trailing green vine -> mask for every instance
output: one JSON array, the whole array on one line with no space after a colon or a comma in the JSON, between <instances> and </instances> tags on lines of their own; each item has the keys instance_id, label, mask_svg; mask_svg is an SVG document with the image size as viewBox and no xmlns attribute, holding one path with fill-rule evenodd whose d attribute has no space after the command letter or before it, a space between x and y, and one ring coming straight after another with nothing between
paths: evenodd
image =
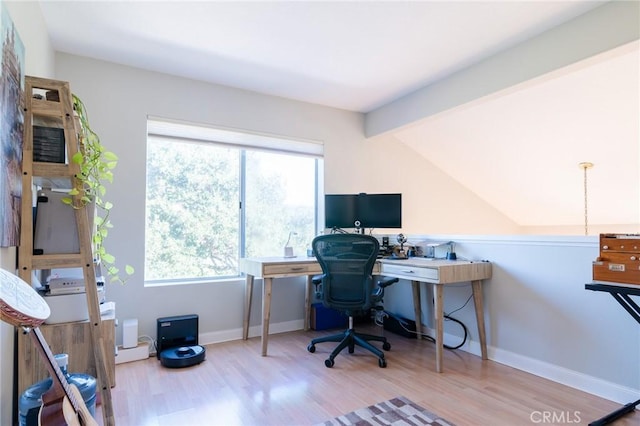
<instances>
[{"instance_id":1,"label":"trailing green vine","mask_svg":"<svg viewBox=\"0 0 640 426\"><path fill-rule=\"evenodd\" d=\"M79 137L80 150L71 158L71 162L80 166L80 174L75 176L74 183L68 197L64 197L62 201L76 209L80 209L95 203L97 213L94 219L94 228L92 236L94 255L105 268L111 280L124 283L124 281L120 276L120 271L115 262L115 257L107 252L104 243L109 231L113 226L110 221L109 217L113 204L103 199L107 189L102 182L113 182L112 170L116 167L118 158L114 153L106 150L97 134L90 127L86 110L82 100L73 94L73 106L80 122ZM128 276L134 273L134 268L126 264L125 272Z\"/></svg>"}]
</instances>

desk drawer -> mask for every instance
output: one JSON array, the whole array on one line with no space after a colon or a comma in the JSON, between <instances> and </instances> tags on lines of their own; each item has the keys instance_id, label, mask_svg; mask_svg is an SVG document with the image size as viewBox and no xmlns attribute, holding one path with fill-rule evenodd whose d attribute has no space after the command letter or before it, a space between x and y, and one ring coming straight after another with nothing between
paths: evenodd
<instances>
[{"instance_id":1,"label":"desk drawer","mask_svg":"<svg viewBox=\"0 0 640 426\"><path fill-rule=\"evenodd\" d=\"M593 280L615 282L627 284L640 284L640 254L636 253L613 253L604 253L604 257L599 257L593 264Z\"/></svg>"},{"instance_id":2,"label":"desk drawer","mask_svg":"<svg viewBox=\"0 0 640 426\"><path fill-rule=\"evenodd\" d=\"M271 277L275 276L302 275L322 274L321 269L318 263L304 263L302 264L279 264L265 265L263 273L263 276Z\"/></svg>"},{"instance_id":3,"label":"desk drawer","mask_svg":"<svg viewBox=\"0 0 640 426\"><path fill-rule=\"evenodd\" d=\"M624 234L600 234L600 256L607 256L607 253L616 252L623 252L640 253L640 234L634 234L630 235Z\"/></svg>"},{"instance_id":4,"label":"desk drawer","mask_svg":"<svg viewBox=\"0 0 640 426\"><path fill-rule=\"evenodd\" d=\"M408 266L400 265L382 264L382 275L391 275L400 278L411 280L422 280L439 281L439 272L437 268L414 267L407 265Z\"/></svg>"}]
</instances>

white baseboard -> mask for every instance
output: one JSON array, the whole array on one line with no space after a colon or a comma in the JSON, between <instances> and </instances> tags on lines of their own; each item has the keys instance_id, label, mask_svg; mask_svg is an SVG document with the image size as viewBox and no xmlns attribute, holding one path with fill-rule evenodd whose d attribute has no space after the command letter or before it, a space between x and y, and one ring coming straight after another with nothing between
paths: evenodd
<instances>
[{"instance_id":1,"label":"white baseboard","mask_svg":"<svg viewBox=\"0 0 640 426\"><path fill-rule=\"evenodd\" d=\"M622 404L637 400L640 390L622 386L602 379L532 358L501 349L489 346L487 350L489 359L494 361L576 389ZM469 340L459 349L481 357L480 342ZM461 337L445 333L444 342L452 342L459 341ZM432 335L434 331L423 325L423 329Z\"/></svg>"},{"instance_id":2,"label":"white baseboard","mask_svg":"<svg viewBox=\"0 0 640 426\"><path fill-rule=\"evenodd\" d=\"M226 330L216 332L212 332L199 334L199 345L205 345L242 339L242 328ZM275 334L294 331L303 329L304 325L304 320L296 320L277 323L271 323L269 329L269 334ZM262 326L260 325L249 327L249 338L258 337L262 335Z\"/></svg>"},{"instance_id":3,"label":"white baseboard","mask_svg":"<svg viewBox=\"0 0 640 426\"><path fill-rule=\"evenodd\" d=\"M572 370L497 348L490 347L488 350L489 359L500 363L573 388L622 404L637 400L640 390L619 385L605 380Z\"/></svg>"}]
</instances>

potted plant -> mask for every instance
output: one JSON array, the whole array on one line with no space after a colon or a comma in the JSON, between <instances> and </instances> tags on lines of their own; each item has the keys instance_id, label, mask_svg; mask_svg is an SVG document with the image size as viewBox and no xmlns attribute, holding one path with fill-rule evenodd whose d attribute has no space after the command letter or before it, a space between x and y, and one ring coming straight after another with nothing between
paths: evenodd
<instances>
[{"instance_id":1,"label":"potted plant","mask_svg":"<svg viewBox=\"0 0 640 426\"><path fill-rule=\"evenodd\" d=\"M80 149L70 160L81 168L76 178L68 197L64 197L62 202L74 208L80 209L95 203L96 209L92 239L94 254L105 268L111 280L124 283L120 275L120 270L116 265L114 256L107 252L104 242L112 225L109 219L110 212L113 206L111 202L105 200L104 196L106 192L105 181L110 183L114 180L112 171L117 165L118 157L112 152L105 149L101 142L99 137L91 128L85 106L79 97L73 94L73 106L80 125L78 138ZM135 270L129 265L125 265L125 273L130 276Z\"/></svg>"}]
</instances>

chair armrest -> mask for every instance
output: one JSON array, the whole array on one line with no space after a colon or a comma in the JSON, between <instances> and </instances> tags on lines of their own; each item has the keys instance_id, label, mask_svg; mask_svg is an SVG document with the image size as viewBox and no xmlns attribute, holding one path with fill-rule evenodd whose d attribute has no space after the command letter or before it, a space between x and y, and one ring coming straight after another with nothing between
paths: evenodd
<instances>
[{"instance_id":1,"label":"chair armrest","mask_svg":"<svg viewBox=\"0 0 640 426\"><path fill-rule=\"evenodd\" d=\"M400 280L397 278L387 277L383 277L377 282L377 286L374 291L372 295L373 301L377 302L381 301L384 295L384 288Z\"/></svg>"},{"instance_id":2,"label":"chair armrest","mask_svg":"<svg viewBox=\"0 0 640 426\"><path fill-rule=\"evenodd\" d=\"M385 277L381 279L377 282L378 287L384 288L399 281L399 279L394 277Z\"/></svg>"},{"instance_id":3,"label":"chair armrest","mask_svg":"<svg viewBox=\"0 0 640 426\"><path fill-rule=\"evenodd\" d=\"M312 284L314 284L315 288L315 297L318 299L322 299L323 294L322 293L322 282L325 275L323 274L321 275L317 275L313 276L311 280Z\"/></svg>"}]
</instances>

